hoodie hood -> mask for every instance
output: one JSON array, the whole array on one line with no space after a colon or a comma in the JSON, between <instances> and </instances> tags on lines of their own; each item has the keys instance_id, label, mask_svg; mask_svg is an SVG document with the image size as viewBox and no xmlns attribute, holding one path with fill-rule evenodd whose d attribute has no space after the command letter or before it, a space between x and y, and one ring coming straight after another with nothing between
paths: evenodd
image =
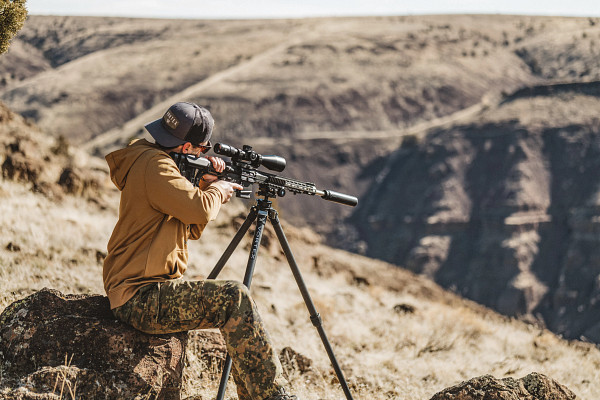
<instances>
[{"instance_id":1,"label":"hoodie hood","mask_svg":"<svg viewBox=\"0 0 600 400\"><path fill-rule=\"evenodd\" d=\"M135 139L127 147L108 154L105 158L109 167L111 180L119 190L123 190L126 182L129 171L138 158L147 151L154 151L162 149L159 145L151 143L144 139Z\"/></svg>"}]
</instances>

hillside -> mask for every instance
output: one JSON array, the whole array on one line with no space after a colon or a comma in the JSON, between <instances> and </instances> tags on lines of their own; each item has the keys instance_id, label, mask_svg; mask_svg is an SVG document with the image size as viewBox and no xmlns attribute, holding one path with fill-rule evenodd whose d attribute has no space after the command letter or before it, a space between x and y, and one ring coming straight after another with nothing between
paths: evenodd
<instances>
[{"instance_id":1,"label":"hillside","mask_svg":"<svg viewBox=\"0 0 600 400\"><path fill-rule=\"evenodd\" d=\"M356 398L395 399L426 399L443 388L468 378L489 373L499 377L524 375L536 371L549 375L571 388L582 400L593 400L600 396L599 380L600 350L588 344L562 340L546 330L504 317L446 291L428 280L388 264L324 246L319 236L307 229L297 229L283 221L284 227L305 279ZM101 268L106 243L116 219L118 195L110 186L101 160L90 158L76 160L76 147L65 153L58 152L56 142L42 135L40 130L2 107L0 122L0 139L6 143L27 143L27 146L5 146L0 158L2 164L19 153L23 165L33 165L41 156L52 169L43 175L5 175L0 181L0 192L2 208L0 228L0 311L12 302L44 287L52 287L67 293L102 293ZM288 375L295 392L304 398L338 399L341 394L316 333L309 321L304 305L272 232L269 228L259 255L252 292L278 347L290 346L314 362L309 371L290 370ZM246 205L237 202L227 206L198 243L193 244L188 279L206 276L234 234L236 224L246 213ZM218 375L186 373L185 394L190 398L209 397L217 391ZM94 177L94 191L69 192L64 185L54 185L67 167L80 176ZM233 256L222 277L239 280L247 258L248 237ZM187 368L202 368L201 361L193 351L199 346L190 345ZM39 191L40 186L53 187L52 191Z\"/></svg>"},{"instance_id":2,"label":"hillside","mask_svg":"<svg viewBox=\"0 0 600 400\"><path fill-rule=\"evenodd\" d=\"M0 98L16 111L39 124L48 133L65 136L70 143L85 144L85 148L100 155L142 133L143 124L161 116L169 105L184 98L209 106L217 121L216 139L238 146L251 143L259 153L280 154L291 160L286 174L360 197L374 181L384 160L400 143L404 134L424 134L428 129L459 119L468 119L498 99L522 87L557 80L591 80L600 78L598 63L600 25L596 19L578 18L455 15L273 20L213 21L31 16L8 53L0 59ZM280 205L294 223L308 224L326 235L351 212L347 208L326 204L316 209L308 202L294 196Z\"/></svg>"},{"instance_id":3,"label":"hillside","mask_svg":"<svg viewBox=\"0 0 600 400\"><path fill-rule=\"evenodd\" d=\"M330 244L403 266L469 298L507 314L541 324L569 338L600 342L596 209L596 171L600 66L600 19L518 16L453 15L277 20L213 21L31 16L7 55L0 58L0 98L47 133L99 156L143 133L143 124L160 116L171 103L185 99L209 106L217 121L215 138L237 146L250 143L259 153L283 155L289 161L284 175L316 183L319 188L332 189L360 197L358 210L306 196L286 196L275 203L285 221L317 231Z\"/></svg>"},{"instance_id":4,"label":"hillside","mask_svg":"<svg viewBox=\"0 0 600 400\"><path fill-rule=\"evenodd\" d=\"M241 21L196 21L32 16L3 61L4 86L0 97L16 111L34 120L50 131L81 143L122 125L147 110L159 115L165 111L159 104L185 93L185 97L210 106L217 120L221 137L225 140L259 137L293 137L325 131L363 131L394 130L460 110L477 103L489 89L508 90L532 80L529 68L514 52L513 43L551 35L557 25L566 30L590 28L588 21L552 19L523 19L517 22L511 17L406 17ZM139 126L127 126L118 141L137 133Z\"/></svg>"},{"instance_id":5,"label":"hillside","mask_svg":"<svg viewBox=\"0 0 600 400\"><path fill-rule=\"evenodd\" d=\"M600 156L600 82L532 87L514 94L468 123L435 130L422 141L401 147L389 160L385 175L363 198L354 220L368 249L366 254L398 264L425 275L465 296L509 315L535 319L569 338L582 338L600 343L600 280L597 249L600 241L598 222L600 180L597 173Z\"/></svg>"}]
</instances>

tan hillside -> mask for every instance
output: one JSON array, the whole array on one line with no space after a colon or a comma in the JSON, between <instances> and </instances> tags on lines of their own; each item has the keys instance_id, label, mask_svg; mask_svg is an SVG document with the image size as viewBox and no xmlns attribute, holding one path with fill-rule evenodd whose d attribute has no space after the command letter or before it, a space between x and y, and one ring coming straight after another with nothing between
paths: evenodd
<instances>
[{"instance_id":1,"label":"tan hillside","mask_svg":"<svg viewBox=\"0 0 600 400\"><path fill-rule=\"evenodd\" d=\"M372 185L387 157L407 134L423 135L429 129L457 121L466 121L520 87L559 80L591 80L600 78L598 63L600 28L599 19L513 16L393 16L387 17L220 21L31 16L7 55L0 59L1 99L16 111L37 122L48 133L64 135L69 141L101 154L139 134L144 123L159 117L172 102L187 99L209 106L217 121L216 139L236 145L251 144L260 152L280 154L293 161L285 173L299 179L315 181L318 185L361 196ZM299 224L306 221L330 237L332 228L351 213L349 209L325 204L317 209L295 196L283 206L289 219Z\"/></svg>"},{"instance_id":2,"label":"tan hillside","mask_svg":"<svg viewBox=\"0 0 600 400\"><path fill-rule=\"evenodd\" d=\"M165 105L182 96L210 106L217 119L221 137L228 140L260 136L280 137L312 135L325 131L396 131L419 122L450 114L478 103L487 95L510 92L517 87L544 79L596 78L600 75L593 56L599 29L595 20L575 18L495 16L427 16L244 21L198 21L32 16L19 36L14 47L3 61L4 85L1 96L13 109L34 119L51 132L60 133L79 143L108 131L153 108L146 118L162 114ZM137 133L138 125L125 127L121 140ZM575 59L559 56L574 53ZM558 61L547 62L559 55Z\"/></svg>"},{"instance_id":3,"label":"tan hillside","mask_svg":"<svg viewBox=\"0 0 600 400\"><path fill-rule=\"evenodd\" d=\"M297 229L283 221L284 228L339 360L356 398L393 399L427 399L443 388L474 376L486 374L521 377L534 370L551 376L571 389L583 400L592 400L600 397L599 380L600 352L595 346L579 342L567 342L540 328L509 319L448 292L427 280L385 263L331 248L322 244L319 236L307 229ZM95 171L96 191L69 195L60 185L53 192L36 190L36 182L5 177L0 182L2 202L0 245L0 310L12 302L44 287L52 287L67 293L102 293L101 265L106 243L116 219L118 195L106 182L106 173L99 159L75 160L72 156L54 155L55 142L41 135L37 127L28 125L19 117L3 108L0 135L3 141L25 143L32 153L23 154L24 166L42 157L56 172L70 166L83 176ZM314 367L309 372L289 371L294 391L304 398L338 399L342 396L326 356L273 234L268 230L260 254L251 290L278 347L290 346L313 361ZM234 225L246 214L247 205L236 202L227 206L201 239L191 247L191 264L187 278L205 277L235 233ZM202 365L193 352L188 355L185 389L186 396L212 397L217 389L217 376L204 375L202 380L193 371ZM248 237L232 258L221 277L240 280L247 260ZM2 163L21 151L8 145L0 159ZM56 183L59 174L49 171L38 182Z\"/></svg>"}]
</instances>

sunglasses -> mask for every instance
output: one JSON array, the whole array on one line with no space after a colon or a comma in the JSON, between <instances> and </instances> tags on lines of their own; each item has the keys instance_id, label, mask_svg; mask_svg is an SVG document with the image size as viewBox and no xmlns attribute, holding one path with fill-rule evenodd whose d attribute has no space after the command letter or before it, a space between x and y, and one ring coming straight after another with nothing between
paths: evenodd
<instances>
[{"instance_id":1,"label":"sunglasses","mask_svg":"<svg viewBox=\"0 0 600 400\"><path fill-rule=\"evenodd\" d=\"M196 147L200 148L201 153L206 154L212 147L212 145L210 141L209 141L207 145L197 145Z\"/></svg>"}]
</instances>

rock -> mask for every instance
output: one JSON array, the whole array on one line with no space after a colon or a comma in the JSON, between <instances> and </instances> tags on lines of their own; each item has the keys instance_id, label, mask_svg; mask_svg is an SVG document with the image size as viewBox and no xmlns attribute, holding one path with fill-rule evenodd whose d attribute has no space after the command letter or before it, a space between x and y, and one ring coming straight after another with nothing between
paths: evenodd
<instances>
[{"instance_id":1,"label":"rock","mask_svg":"<svg viewBox=\"0 0 600 400\"><path fill-rule=\"evenodd\" d=\"M39 398L39 393L57 397L61 391L66 395L69 390L76 391L77 398L104 399L134 399L138 396L148 396L159 399L180 399L181 384L187 340L187 332L167 335L146 335L120 322L112 316L107 297L96 295L64 295L55 290L44 289L7 307L0 315L0 369L3 375L4 386L8 383L14 389L11 398ZM30 391L29 397L24 392Z\"/></svg>"},{"instance_id":2,"label":"rock","mask_svg":"<svg viewBox=\"0 0 600 400\"><path fill-rule=\"evenodd\" d=\"M434 395L430 400L576 400L576 395L567 388L547 376L537 373L532 373L520 379L509 378L497 379L490 375L481 376L461 383L455 386L446 389Z\"/></svg>"},{"instance_id":3,"label":"rock","mask_svg":"<svg viewBox=\"0 0 600 400\"><path fill-rule=\"evenodd\" d=\"M403 303L399 304L398 304L393 307L394 312L395 312L399 314L414 314L416 311L416 307L412 305Z\"/></svg>"},{"instance_id":4,"label":"rock","mask_svg":"<svg viewBox=\"0 0 600 400\"><path fill-rule=\"evenodd\" d=\"M89 177L89 172L85 178L82 173L71 167L65 167L62 172L57 183L63 188L66 193L74 194L80 196L93 195L98 193L100 186L98 180L93 177Z\"/></svg>"},{"instance_id":5,"label":"rock","mask_svg":"<svg viewBox=\"0 0 600 400\"><path fill-rule=\"evenodd\" d=\"M284 372L284 376L289 377L293 371L304 374L311 370L312 365L313 361L309 358L299 353L290 347L284 347L280 353L279 358L283 367Z\"/></svg>"},{"instance_id":6,"label":"rock","mask_svg":"<svg viewBox=\"0 0 600 400\"><path fill-rule=\"evenodd\" d=\"M36 183L42 171L43 167L42 163L38 160L30 159L19 153L14 153L16 154L7 155L2 165L2 177L12 180Z\"/></svg>"}]
</instances>

